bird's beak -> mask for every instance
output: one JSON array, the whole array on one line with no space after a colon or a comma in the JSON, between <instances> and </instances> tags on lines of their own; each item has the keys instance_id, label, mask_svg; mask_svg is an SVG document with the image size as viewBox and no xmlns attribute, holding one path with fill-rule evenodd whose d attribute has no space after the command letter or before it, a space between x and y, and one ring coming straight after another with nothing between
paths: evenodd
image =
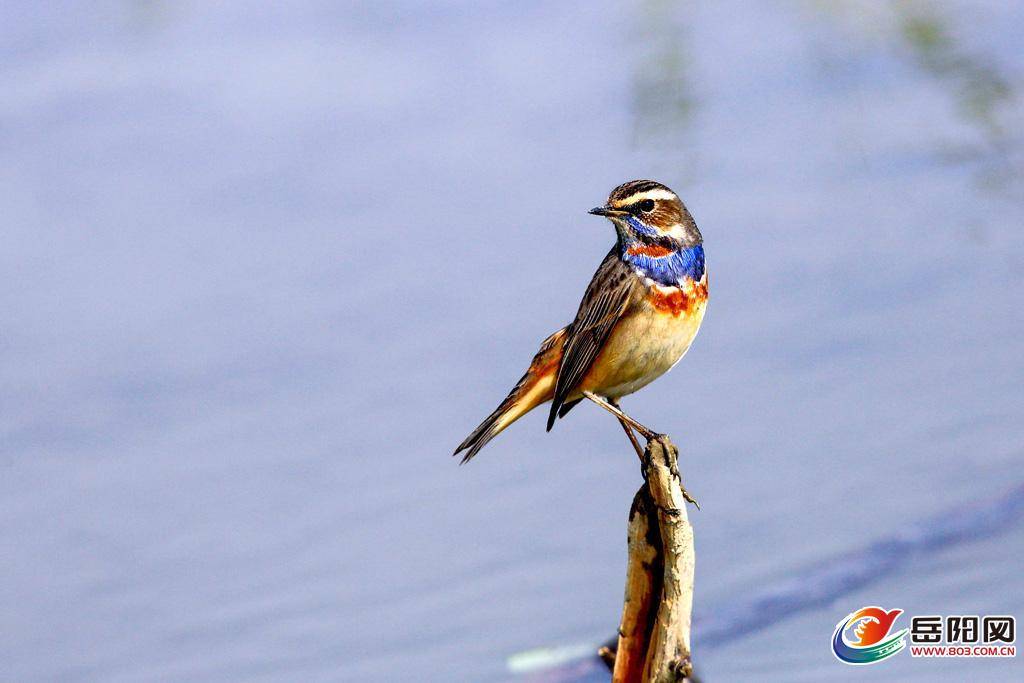
<instances>
[{"instance_id":1,"label":"bird's beak","mask_svg":"<svg viewBox=\"0 0 1024 683\"><path fill-rule=\"evenodd\" d=\"M620 210L607 206L602 207L596 207L590 210L588 213L601 216L610 217L614 217L628 215L627 211Z\"/></svg>"}]
</instances>

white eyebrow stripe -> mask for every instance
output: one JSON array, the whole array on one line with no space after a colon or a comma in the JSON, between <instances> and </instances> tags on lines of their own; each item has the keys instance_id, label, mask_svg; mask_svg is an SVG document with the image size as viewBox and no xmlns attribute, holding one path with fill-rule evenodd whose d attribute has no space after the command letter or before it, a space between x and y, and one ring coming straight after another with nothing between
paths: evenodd
<instances>
[{"instance_id":1,"label":"white eyebrow stripe","mask_svg":"<svg viewBox=\"0 0 1024 683\"><path fill-rule=\"evenodd\" d=\"M660 199L667 200L675 199L676 195L670 191L662 189L653 189L630 197L631 202L641 201L645 199L649 199L656 200Z\"/></svg>"},{"instance_id":2,"label":"white eyebrow stripe","mask_svg":"<svg viewBox=\"0 0 1024 683\"><path fill-rule=\"evenodd\" d=\"M631 204L648 199L655 200L669 200L676 199L676 195L670 191L662 189L654 189L631 195L621 200L616 201L614 205L618 207Z\"/></svg>"}]
</instances>

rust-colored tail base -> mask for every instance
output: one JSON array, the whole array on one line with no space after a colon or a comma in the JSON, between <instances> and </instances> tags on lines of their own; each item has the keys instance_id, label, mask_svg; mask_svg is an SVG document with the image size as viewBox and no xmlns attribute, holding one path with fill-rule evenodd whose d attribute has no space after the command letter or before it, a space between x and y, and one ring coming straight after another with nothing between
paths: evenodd
<instances>
[{"instance_id":1,"label":"rust-colored tail base","mask_svg":"<svg viewBox=\"0 0 1024 683\"><path fill-rule=\"evenodd\" d=\"M490 440L522 416L538 405L551 400L565 336L565 328L550 336L544 341L527 371L503 401L459 446L453 455L467 451L459 464L464 464L474 457Z\"/></svg>"}]
</instances>

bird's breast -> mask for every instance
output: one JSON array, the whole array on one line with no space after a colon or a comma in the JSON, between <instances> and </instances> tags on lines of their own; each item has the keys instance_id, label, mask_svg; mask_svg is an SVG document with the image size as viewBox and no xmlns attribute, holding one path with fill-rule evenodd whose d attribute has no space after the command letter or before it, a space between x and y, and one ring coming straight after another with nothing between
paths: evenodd
<instances>
[{"instance_id":1,"label":"bird's breast","mask_svg":"<svg viewBox=\"0 0 1024 683\"><path fill-rule=\"evenodd\" d=\"M616 325L581 385L582 388L615 398L635 392L672 368L685 354L696 336L703 318L707 301L707 280L706 275L699 281L689 279L682 281L679 286L665 286L646 280L644 293Z\"/></svg>"},{"instance_id":2,"label":"bird's breast","mask_svg":"<svg viewBox=\"0 0 1024 683\"><path fill-rule=\"evenodd\" d=\"M686 279L677 286L662 286L649 280L645 282L647 288L645 296L646 302L653 310L655 314L669 315L675 318L685 317L695 313L700 309L701 316L707 300L707 280L705 276L699 283L691 279Z\"/></svg>"}]
</instances>

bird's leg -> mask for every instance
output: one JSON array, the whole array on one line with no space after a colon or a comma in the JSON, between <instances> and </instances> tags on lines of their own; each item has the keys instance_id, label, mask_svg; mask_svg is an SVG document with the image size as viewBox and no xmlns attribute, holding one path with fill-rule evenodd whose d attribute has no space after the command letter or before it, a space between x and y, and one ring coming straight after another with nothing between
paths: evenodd
<instances>
[{"instance_id":1,"label":"bird's leg","mask_svg":"<svg viewBox=\"0 0 1024 683\"><path fill-rule=\"evenodd\" d=\"M626 414L619 408L602 397L588 391L584 391L583 395L617 417L622 422L636 430L642 436L649 441L658 435Z\"/></svg>"},{"instance_id":2,"label":"bird's leg","mask_svg":"<svg viewBox=\"0 0 1024 683\"><path fill-rule=\"evenodd\" d=\"M622 412L615 400L607 400L591 392L584 391L583 395L587 398L611 413L617 417L635 449L641 462L642 477L646 480L646 463L644 452L632 431L634 429L649 441L659 435ZM685 500L695 505L699 511L700 505L692 496L682 484L681 477L677 470L674 475L679 479L681 492Z\"/></svg>"},{"instance_id":3,"label":"bird's leg","mask_svg":"<svg viewBox=\"0 0 1024 683\"><path fill-rule=\"evenodd\" d=\"M624 430L628 438L635 450L641 463L643 473L645 474L645 465L644 451L641 447L630 425L622 418L617 419ZM613 407L617 408L621 411L617 401L610 399L609 402Z\"/></svg>"}]
</instances>

